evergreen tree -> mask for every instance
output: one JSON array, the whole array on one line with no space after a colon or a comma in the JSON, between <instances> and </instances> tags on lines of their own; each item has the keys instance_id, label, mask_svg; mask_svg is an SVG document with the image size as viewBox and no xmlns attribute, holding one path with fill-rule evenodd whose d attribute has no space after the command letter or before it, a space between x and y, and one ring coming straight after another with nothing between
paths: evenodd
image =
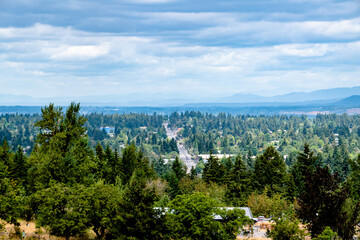
<instances>
[{"instance_id":1,"label":"evergreen tree","mask_svg":"<svg viewBox=\"0 0 360 240\"><path fill-rule=\"evenodd\" d=\"M86 215L87 199L85 188L83 186L79 185L75 187L68 187L60 183L58 183L48 188L37 191L32 197L33 207L36 213L35 216L39 225L44 227L48 227L50 231L50 234L60 237L64 237L69 240L71 236L82 236L88 227L87 225L88 219Z\"/></svg>"},{"instance_id":2,"label":"evergreen tree","mask_svg":"<svg viewBox=\"0 0 360 240\"><path fill-rule=\"evenodd\" d=\"M123 149L122 159L123 169L123 184L126 184L130 179L136 167L136 160L138 156L137 153L135 144L131 144L129 145Z\"/></svg>"},{"instance_id":3,"label":"evergreen tree","mask_svg":"<svg viewBox=\"0 0 360 240\"><path fill-rule=\"evenodd\" d=\"M263 154L257 157L255 164L254 173L254 182L256 182L258 190L263 190L267 186L269 189L271 194L274 192L280 192L283 186L285 178L286 172L286 168L285 163L283 159L275 149L272 145L271 147L266 148Z\"/></svg>"},{"instance_id":4,"label":"evergreen tree","mask_svg":"<svg viewBox=\"0 0 360 240\"><path fill-rule=\"evenodd\" d=\"M219 159L210 154L210 157L206 163L205 163L203 171L203 179L208 183L212 182L220 184L223 184L224 182L225 169L224 165L219 162Z\"/></svg>"},{"instance_id":5,"label":"evergreen tree","mask_svg":"<svg viewBox=\"0 0 360 240\"><path fill-rule=\"evenodd\" d=\"M228 202L233 206L238 206L236 207L244 206L246 203L248 196L250 193L252 188L251 185L251 176L242 160L240 155L238 155L235 160L235 162L234 166L229 175L230 177L230 181L227 188L226 189L226 193L225 195Z\"/></svg>"},{"instance_id":6,"label":"evergreen tree","mask_svg":"<svg viewBox=\"0 0 360 240\"><path fill-rule=\"evenodd\" d=\"M120 211L117 219L112 223L111 234L112 238L129 239L163 239L163 233L167 231L163 223L164 219L162 214L158 210L154 208L154 204L158 199L155 189L152 187L147 187L146 182L147 178L145 173L140 169L135 169L129 183L125 189L124 196L120 204Z\"/></svg>"},{"instance_id":7,"label":"evergreen tree","mask_svg":"<svg viewBox=\"0 0 360 240\"><path fill-rule=\"evenodd\" d=\"M11 171L12 178L15 179L19 180L25 183L26 185L27 179L27 175L28 167L27 163L26 158L23 153L23 151L21 147L18 147L18 149L14 156L13 164L13 168Z\"/></svg>"},{"instance_id":8,"label":"evergreen tree","mask_svg":"<svg viewBox=\"0 0 360 240\"><path fill-rule=\"evenodd\" d=\"M231 175L231 180L239 184L244 184L249 185L250 183L250 178L249 173L240 155L238 155L237 157L236 155L234 167L232 168Z\"/></svg>"},{"instance_id":9,"label":"evergreen tree","mask_svg":"<svg viewBox=\"0 0 360 240\"><path fill-rule=\"evenodd\" d=\"M305 186L307 176L308 176L314 173L316 164L318 160L318 158L315 154L315 153L310 150L309 145L310 144L306 143L305 142L303 152L299 152L297 157L297 161L293 164L291 172L293 177L294 183L296 187L296 196L298 196L304 192Z\"/></svg>"},{"instance_id":10,"label":"evergreen tree","mask_svg":"<svg viewBox=\"0 0 360 240\"><path fill-rule=\"evenodd\" d=\"M108 159L105 155L103 148L99 142L98 142L95 148L96 158L98 167L98 171L97 176L98 174L99 178L105 178L107 175L109 171L108 166Z\"/></svg>"},{"instance_id":11,"label":"evergreen tree","mask_svg":"<svg viewBox=\"0 0 360 240\"><path fill-rule=\"evenodd\" d=\"M117 186L106 184L102 181L97 182L86 189L87 201L85 206L86 210L87 224L96 233L97 239L106 239L108 233L110 232L112 223L116 217L120 210L119 211L120 202L123 196L123 191Z\"/></svg>"},{"instance_id":12,"label":"evergreen tree","mask_svg":"<svg viewBox=\"0 0 360 240\"><path fill-rule=\"evenodd\" d=\"M294 200L296 196L296 190L297 190L294 179L293 175L290 173L291 174L287 174L286 179L286 186L285 197L288 201L292 203Z\"/></svg>"},{"instance_id":13,"label":"evergreen tree","mask_svg":"<svg viewBox=\"0 0 360 240\"><path fill-rule=\"evenodd\" d=\"M94 173L97 168L93 152L89 145L85 134L86 130L84 126L85 118L79 114L80 108L79 104L72 103L67 110L65 114L61 113L62 108L55 108L53 104L42 109L42 119L35 124L40 128L40 132L37 137L39 146L33 151L29 160L30 167L29 172L29 180L30 188L33 192L39 189L50 187L50 182L57 182L71 185L77 183L91 184L95 178Z\"/></svg>"},{"instance_id":14,"label":"evergreen tree","mask_svg":"<svg viewBox=\"0 0 360 240\"><path fill-rule=\"evenodd\" d=\"M181 179L185 177L186 175L186 170L178 157L176 157L172 165L171 170L171 171L166 178L167 178L168 181L170 186L170 196L173 198L181 193L179 184L180 184Z\"/></svg>"},{"instance_id":15,"label":"evergreen tree","mask_svg":"<svg viewBox=\"0 0 360 240\"><path fill-rule=\"evenodd\" d=\"M12 161L10 149L8 143L6 139L4 139L2 144L2 148L0 145L0 165L2 165L3 171L0 172L3 176L4 177L8 177L11 175L11 171L13 167L13 163Z\"/></svg>"},{"instance_id":16,"label":"evergreen tree","mask_svg":"<svg viewBox=\"0 0 360 240\"><path fill-rule=\"evenodd\" d=\"M0 178L0 219L4 220L9 223L16 225L20 225L19 224L17 220L20 216L23 208L24 208L24 198L20 193L20 188L15 182L8 178Z\"/></svg>"},{"instance_id":17,"label":"evergreen tree","mask_svg":"<svg viewBox=\"0 0 360 240\"><path fill-rule=\"evenodd\" d=\"M153 162L154 169L157 175L162 178L166 178L164 177L169 173L170 169L169 164L165 164L165 163L164 159L160 156L160 157L157 161L156 158Z\"/></svg>"},{"instance_id":18,"label":"evergreen tree","mask_svg":"<svg viewBox=\"0 0 360 240\"><path fill-rule=\"evenodd\" d=\"M194 167L192 165L192 167L190 171L190 175L189 176L191 180L195 180L197 176L197 173Z\"/></svg>"},{"instance_id":19,"label":"evergreen tree","mask_svg":"<svg viewBox=\"0 0 360 240\"><path fill-rule=\"evenodd\" d=\"M173 163L171 168L178 180L182 179L186 174L186 172L185 168L178 157L176 155L176 157Z\"/></svg>"},{"instance_id":20,"label":"evergreen tree","mask_svg":"<svg viewBox=\"0 0 360 240\"><path fill-rule=\"evenodd\" d=\"M351 188L351 192L354 199L359 200L360 200L360 153L355 160L350 160L350 165L351 169L350 180L349 180Z\"/></svg>"},{"instance_id":21,"label":"evergreen tree","mask_svg":"<svg viewBox=\"0 0 360 240\"><path fill-rule=\"evenodd\" d=\"M342 239L351 239L354 233L358 218L360 207L359 203L356 204L355 209L348 210L344 208L350 193L350 188L345 185L341 185L341 180L337 173L333 174L330 173L328 167L322 168L318 166L313 174L307 176L305 190L299 197L299 204L298 215L303 222L306 223L310 232L312 237L319 235L328 225L333 230L337 232Z\"/></svg>"},{"instance_id":22,"label":"evergreen tree","mask_svg":"<svg viewBox=\"0 0 360 240\"><path fill-rule=\"evenodd\" d=\"M251 150L249 149L245 159L246 159L246 163L250 170L251 169L253 170L254 168L254 164L255 166L254 160L251 158L253 154Z\"/></svg>"}]
</instances>

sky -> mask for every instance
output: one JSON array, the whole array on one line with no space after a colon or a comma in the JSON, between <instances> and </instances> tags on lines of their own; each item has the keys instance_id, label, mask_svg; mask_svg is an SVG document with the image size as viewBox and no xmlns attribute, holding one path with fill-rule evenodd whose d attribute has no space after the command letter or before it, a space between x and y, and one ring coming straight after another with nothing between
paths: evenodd
<instances>
[{"instance_id":1,"label":"sky","mask_svg":"<svg viewBox=\"0 0 360 240\"><path fill-rule=\"evenodd\" d=\"M23 95L36 97L79 96L97 95L101 96L132 95L151 99L161 96L176 98L205 98L230 96L236 93L251 93L265 96L330 88L360 86L360 0L220 0L76 0L0 0L0 93Z\"/></svg>"}]
</instances>

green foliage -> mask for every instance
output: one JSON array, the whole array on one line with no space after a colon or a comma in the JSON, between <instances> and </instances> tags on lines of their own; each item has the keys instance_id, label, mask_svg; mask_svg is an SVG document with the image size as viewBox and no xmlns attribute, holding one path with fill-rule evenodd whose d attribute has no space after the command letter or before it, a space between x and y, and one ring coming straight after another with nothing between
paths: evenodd
<instances>
[{"instance_id":1,"label":"green foliage","mask_svg":"<svg viewBox=\"0 0 360 240\"><path fill-rule=\"evenodd\" d=\"M270 197L269 196L267 188L265 188L263 192L264 193L258 194L254 192L250 195L248 200L247 202L247 206L250 207L254 216L263 216L276 218L281 217L283 213L287 211L290 207L286 199L282 198L281 194L275 194Z\"/></svg>"},{"instance_id":2,"label":"green foliage","mask_svg":"<svg viewBox=\"0 0 360 240\"><path fill-rule=\"evenodd\" d=\"M291 219L286 217L283 217L277 220L276 219L276 224L272 230L268 233L268 236L272 238L274 240L296 240L305 239L305 235L304 230L301 230L299 226L299 221L295 219Z\"/></svg>"},{"instance_id":3,"label":"green foliage","mask_svg":"<svg viewBox=\"0 0 360 240\"><path fill-rule=\"evenodd\" d=\"M13 165L11 170L10 168L11 173L11 177L19 181L23 181L24 182L24 186L27 182L27 175L28 167L27 160L23 153L23 150L19 147L14 156Z\"/></svg>"},{"instance_id":4,"label":"green foliage","mask_svg":"<svg viewBox=\"0 0 360 240\"><path fill-rule=\"evenodd\" d=\"M207 183L212 182L220 184L224 183L225 172L225 168L224 165L219 162L219 159L210 154L210 157L206 163L205 163L203 171L203 178Z\"/></svg>"},{"instance_id":5,"label":"green foliage","mask_svg":"<svg viewBox=\"0 0 360 240\"><path fill-rule=\"evenodd\" d=\"M315 154L315 153L310 150L308 143L305 143L303 152L298 153L297 160L292 166L292 170L291 170L293 178L294 185L296 186L296 196L298 196L303 193L305 189L306 177L314 173L315 169L315 165L318 160L318 158Z\"/></svg>"},{"instance_id":6,"label":"green foliage","mask_svg":"<svg viewBox=\"0 0 360 240\"><path fill-rule=\"evenodd\" d=\"M240 207L241 206L245 206L249 195L252 188L251 175L250 171L246 167L245 163L242 160L239 154L235 159L234 167L233 165L229 170L228 176L229 182L228 186L226 190L226 198L228 203L232 206Z\"/></svg>"},{"instance_id":7,"label":"green foliage","mask_svg":"<svg viewBox=\"0 0 360 240\"><path fill-rule=\"evenodd\" d=\"M194 167L192 166L190 171L190 175L189 176L191 180L193 180L197 177L197 173Z\"/></svg>"},{"instance_id":8,"label":"green foliage","mask_svg":"<svg viewBox=\"0 0 360 240\"><path fill-rule=\"evenodd\" d=\"M171 168L177 179L181 180L184 176L185 178L186 172L185 168L178 157L176 157L173 163Z\"/></svg>"},{"instance_id":9,"label":"green foliage","mask_svg":"<svg viewBox=\"0 0 360 240\"><path fill-rule=\"evenodd\" d=\"M49 187L51 181L67 184L77 184L75 183L89 184L93 183L95 178L94 172L97 167L93 152L88 144L88 141L85 134L86 130L83 126L85 122L85 118L79 115L80 108L79 104L72 103L67 110L65 114L61 113L62 108L56 108L51 104L42 110L42 119L35 124L41 129L37 138L40 145L32 154L29 160L30 167L29 172L29 187L32 192L41 189Z\"/></svg>"},{"instance_id":10,"label":"green foliage","mask_svg":"<svg viewBox=\"0 0 360 240\"><path fill-rule=\"evenodd\" d=\"M314 173L307 177L305 192L299 197L299 205L298 214L301 220L306 223L313 238L318 235L328 226L339 234L342 239L351 239L356 226L360 208L359 203L355 204L354 209L348 212L346 211L351 210L345 208L347 200L350 194L350 190L348 186L344 185L341 185L341 181L337 173L331 174L327 167L323 168L317 167Z\"/></svg>"},{"instance_id":11,"label":"green foliage","mask_svg":"<svg viewBox=\"0 0 360 240\"><path fill-rule=\"evenodd\" d=\"M119 211L120 202L123 196L123 191L117 186L110 185L106 184L105 185L103 181L99 181L86 189L87 201L86 211L87 225L90 226L95 233L98 239L102 239L106 238L106 234L110 232L111 228L112 221Z\"/></svg>"},{"instance_id":12,"label":"green foliage","mask_svg":"<svg viewBox=\"0 0 360 240\"><path fill-rule=\"evenodd\" d=\"M165 162L163 158L161 156L159 159L155 159L153 162L153 164L154 170L159 177L165 178L168 173L169 175L170 169L170 164L165 164Z\"/></svg>"},{"instance_id":13,"label":"green foliage","mask_svg":"<svg viewBox=\"0 0 360 240\"><path fill-rule=\"evenodd\" d=\"M213 152L239 154L234 158L218 159L212 155L206 164L202 159L190 175L186 175L184 167L178 158L171 164L165 164L163 158L172 158L179 155L175 139L168 139L163 124L168 116L140 114L93 114L81 115L79 104L72 103L66 110L51 104L42 109L42 114L26 115L7 114L0 116L0 139L6 139L0 147L0 218L15 223L20 217L35 218L39 225L46 226L57 236L78 236L91 227L99 239L168 239L175 238L234 239L237 229L246 222L238 210L224 212L214 206L250 206L255 215L280 217L275 228L279 234L273 238L292 239L297 231L295 218L284 216L294 199L299 198L299 212L302 220L310 225L310 230L318 235L327 225L343 239L351 239L359 219L360 199L360 156L352 161L348 161L360 150L359 116L335 115L320 115L310 119L305 116L253 116L245 115L233 116L220 113L216 115L188 112L171 114L169 126L182 129L177 133L184 145L192 154ZM170 211L165 215L153 206L171 206L173 210L178 208L180 215ZM215 213L223 217L223 222L213 222L211 216ZM327 172L316 170L315 165L329 165ZM303 151L297 154L303 145Z\"/></svg>"},{"instance_id":14,"label":"green foliage","mask_svg":"<svg viewBox=\"0 0 360 240\"><path fill-rule=\"evenodd\" d=\"M254 174L254 180L257 184L257 189L262 190L268 186L270 194L277 192L281 192L281 187L282 189L284 183L286 172L286 168L285 163L283 159L275 149L272 145L266 149L262 155L258 156L255 163Z\"/></svg>"},{"instance_id":15,"label":"green foliage","mask_svg":"<svg viewBox=\"0 0 360 240\"><path fill-rule=\"evenodd\" d=\"M121 160L122 168L122 182L123 184L127 184L130 180L131 176L132 176L136 169L142 169L143 173L146 178L149 178L154 177L155 173L153 169L151 167L148 158L144 157L144 156L141 150L138 151L135 145L131 144L124 148Z\"/></svg>"},{"instance_id":16,"label":"green foliage","mask_svg":"<svg viewBox=\"0 0 360 240\"><path fill-rule=\"evenodd\" d=\"M24 196L21 195L20 186L16 184L16 182L11 180L8 178L2 178L4 179L0 179L0 219L2 219L8 222L13 224L18 225L17 219L19 218L24 207L23 202L24 204Z\"/></svg>"},{"instance_id":17,"label":"green foliage","mask_svg":"<svg viewBox=\"0 0 360 240\"><path fill-rule=\"evenodd\" d=\"M360 153L355 160L351 160L349 161L351 169L350 178L349 182L350 180L351 192L353 197L358 200L360 199Z\"/></svg>"},{"instance_id":18,"label":"green foliage","mask_svg":"<svg viewBox=\"0 0 360 240\"><path fill-rule=\"evenodd\" d=\"M33 196L33 207L38 210L36 214L37 224L49 228L51 234L68 239L72 236L78 236L83 234L87 228L87 218L86 214L88 205L86 194L86 189L82 186L79 185L75 187L71 188L59 183L47 188L36 192Z\"/></svg>"},{"instance_id":19,"label":"green foliage","mask_svg":"<svg viewBox=\"0 0 360 240\"><path fill-rule=\"evenodd\" d=\"M158 199L155 189L152 187L147 187L146 182L146 174L140 169L136 169L133 174L128 185L126 186L123 197L120 203L120 210L112 225L111 232L112 238L139 239L162 239L164 232L166 233L163 216L159 211L154 208L154 204Z\"/></svg>"},{"instance_id":20,"label":"green foliage","mask_svg":"<svg viewBox=\"0 0 360 240\"><path fill-rule=\"evenodd\" d=\"M176 157L171 167L171 171L169 172L168 173L166 177L169 183L170 187L170 196L173 198L179 194L181 193L180 186L180 181L186 176L186 172L185 167L182 163L178 157Z\"/></svg>"},{"instance_id":21,"label":"green foliage","mask_svg":"<svg viewBox=\"0 0 360 240\"><path fill-rule=\"evenodd\" d=\"M329 226L327 226L322 233L317 236L318 237L312 238L315 240L334 240L339 239L339 238L336 232L333 232Z\"/></svg>"},{"instance_id":22,"label":"green foliage","mask_svg":"<svg viewBox=\"0 0 360 240\"><path fill-rule=\"evenodd\" d=\"M177 239L235 239L240 227L247 223L248 218L244 216L244 212L236 210L230 211L216 208L216 201L202 193L194 193L190 195L178 195L170 204L168 216L171 223L170 225L173 229L172 238ZM221 223L213 220L214 214L218 214L223 217L224 221Z\"/></svg>"}]
</instances>

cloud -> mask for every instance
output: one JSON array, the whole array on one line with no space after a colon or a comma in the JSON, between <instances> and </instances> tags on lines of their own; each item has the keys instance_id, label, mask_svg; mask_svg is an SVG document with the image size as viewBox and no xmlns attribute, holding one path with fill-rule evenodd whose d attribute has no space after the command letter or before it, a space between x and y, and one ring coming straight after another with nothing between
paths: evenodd
<instances>
[{"instance_id":1,"label":"cloud","mask_svg":"<svg viewBox=\"0 0 360 240\"><path fill-rule=\"evenodd\" d=\"M204 39L210 40L210 42L216 41L224 42L224 44L247 45L260 45L258 44L275 45L280 43L299 42L311 42L346 41L352 41L360 39L360 18L355 18L355 19L332 21L316 21L294 22L270 22L266 21L256 22L240 22L212 27L206 28L200 31L194 32L194 37L199 40Z\"/></svg>"},{"instance_id":2,"label":"cloud","mask_svg":"<svg viewBox=\"0 0 360 240\"><path fill-rule=\"evenodd\" d=\"M324 56L329 50L329 45L327 44L315 44L311 45L305 44L291 44L289 45L285 45L275 46L274 49L280 53L286 56L309 57L317 57Z\"/></svg>"},{"instance_id":3,"label":"cloud","mask_svg":"<svg viewBox=\"0 0 360 240\"><path fill-rule=\"evenodd\" d=\"M194 96L201 97L232 94L238 92L277 94L293 91L308 91L326 87L349 86L358 85L360 70L358 63L360 52L360 20L355 1L307 0L237 1L233 0L215 1L195 0L169 1L155 0L119 1L111 0L103 2L92 0L71 1L67 0L51 4L40 1L22 5L16 0L6 2L0 17L5 20L0 23L0 84L2 92L17 93L39 96L138 93L140 98L147 92L156 94L165 93L170 96Z\"/></svg>"},{"instance_id":4,"label":"cloud","mask_svg":"<svg viewBox=\"0 0 360 240\"><path fill-rule=\"evenodd\" d=\"M94 46L88 45L90 46L70 46L63 50L58 53L52 55L51 58L57 60L87 60L96 58L107 55L109 52L109 47L105 45Z\"/></svg>"}]
</instances>

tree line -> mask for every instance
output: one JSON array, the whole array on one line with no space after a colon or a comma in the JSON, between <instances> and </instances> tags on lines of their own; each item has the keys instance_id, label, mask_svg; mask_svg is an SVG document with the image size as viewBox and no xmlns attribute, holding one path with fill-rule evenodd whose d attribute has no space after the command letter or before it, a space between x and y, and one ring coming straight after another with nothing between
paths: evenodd
<instances>
[{"instance_id":1,"label":"tree line","mask_svg":"<svg viewBox=\"0 0 360 240\"><path fill-rule=\"evenodd\" d=\"M10 223L18 225L18 219L35 220L38 226L45 227L49 230L50 234L68 239L75 236L80 237L90 229L96 234L96 239L235 239L240 228L249 222L243 211L235 210L226 211L216 208L219 204L203 192L194 192L190 194L174 195L166 200L168 191L166 180L158 177L151 162L134 143L128 145L120 152L112 150L108 145L105 149L98 143L93 151L86 133L86 119L80 113L80 105L72 103L64 113L62 107L56 107L52 104L43 108L41 118L35 124L39 129L35 146L29 156L25 156L21 148L15 152L11 151L8 143L5 139L0 148L0 197L0 218ZM213 214L221 215L224 221L220 222L213 221ZM168 207L169 211L164 210L164 206ZM182 170L182 165L176 160Z\"/></svg>"},{"instance_id":2,"label":"tree line","mask_svg":"<svg viewBox=\"0 0 360 240\"><path fill-rule=\"evenodd\" d=\"M282 153L276 145L265 146L255 157L247 151L234 157L219 159L211 155L207 161L203 160L187 174L186 168L179 158L167 163L161 155L150 159L142 147L143 143L137 146L136 138L120 150L109 144L104 146L99 140L94 146L88 135L86 116L80 114L80 105L73 103L65 111L60 107L56 107L52 104L43 108L41 115L34 124L37 129L36 141L30 155L25 155L21 147L14 149L5 138L0 148L0 218L16 225L19 219L36 220L38 226L44 226L54 235L69 238L73 236L81 236L91 229L96 235L96 239L235 239L241 228L252 222L239 210L226 211L218 207L230 206L235 207L249 206L256 216L272 217L276 223L274 229L268 234L274 239L292 239L296 237L303 238L305 234L299 227L300 222L305 223L312 237L319 237L330 232L344 239L352 239L359 221L360 199L360 156L343 158L340 153L328 155L311 147L310 139L304 137L301 151L297 151L290 165L284 158ZM246 116L234 118L227 115L215 116L197 113L171 114L170 121L174 128L179 120L191 117L190 129L194 128L196 119L206 115L208 119L226 118L233 119L235 123L220 123L222 132L232 125L236 126L236 121L245 121L261 130L259 123L267 124L266 132L272 121L274 125L270 131L277 132L276 122L281 125L288 117L271 117L268 123L266 117L248 120ZM357 128L355 116L343 125L349 128L352 137ZM213 220L214 213L223 217L223 222L218 222ZM330 115L334 122L348 117ZM293 118L291 123L300 122L302 118ZM318 121L324 125L325 120L320 115ZM161 142L151 137L147 141ZM159 121L157 127L163 128ZM221 148L221 143L214 145ZM201 130L202 125L195 128ZM164 138L163 141L173 142Z\"/></svg>"}]
</instances>

